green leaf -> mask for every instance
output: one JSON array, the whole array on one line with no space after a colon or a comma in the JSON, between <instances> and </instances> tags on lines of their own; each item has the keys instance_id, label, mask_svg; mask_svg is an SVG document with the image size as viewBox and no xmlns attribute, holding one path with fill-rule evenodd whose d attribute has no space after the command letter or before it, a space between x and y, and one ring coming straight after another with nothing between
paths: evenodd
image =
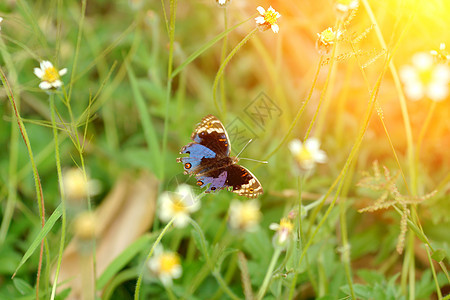
<instances>
[{"instance_id":1,"label":"green leaf","mask_svg":"<svg viewBox=\"0 0 450 300\"><path fill-rule=\"evenodd\" d=\"M101 290L107 284L109 280L115 276L121 269L131 261L131 259L144 249L148 248L150 244L150 241L152 237L151 235L144 235L134 242L128 247L118 256L112 261L101 275L97 281L96 289Z\"/></svg>"},{"instance_id":2,"label":"green leaf","mask_svg":"<svg viewBox=\"0 0 450 300\"><path fill-rule=\"evenodd\" d=\"M432 259L438 262L442 262L445 259L446 255L445 251L442 249L436 249L438 250L434 251L432 255L431 254Z\"/></svg>"},{"instance_id":3,"label":"green leaf","mask_svg":"<svg viewBox=\"0 0 450 300\"><path fill-rule=\"evenodd\" d=\"M34 289L33 288L29 283L22 279L18 278L14 278L13 281L14 285L19 292L23 295L25 295L33 293Z\"/></svg>"},{"instance_id":4,"label":"green leaf","mask_svg":"<svg viewBox=\"0 0 450 300\"><path fill-rule=\"evenodd\" d=\"M61 214L61 205L59 205L55 210L48 220L46 222L44 226L40 231L39 233L30 246L22 258L13 275L13 277L14 277L22 265L25 263L38 247L43 239L45 238L48 233L53 227L57 220L60 218Z\"/></svg>"}]
</instances>

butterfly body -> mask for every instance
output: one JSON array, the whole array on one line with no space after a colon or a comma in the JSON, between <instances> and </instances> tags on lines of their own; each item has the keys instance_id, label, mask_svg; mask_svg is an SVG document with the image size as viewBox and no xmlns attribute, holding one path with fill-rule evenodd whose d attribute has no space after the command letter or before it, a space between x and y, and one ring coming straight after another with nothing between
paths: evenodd
<instances>
[{"instance_id":1,"label":"butterfly body","mask_svg":"<svg viewBox=\"0 0 450 300\"><path fill-rule=\"evenodd\" d=\"M187 154L190 156L178 158L176 162L182 162L185 174L195 175L197 179L197 185L201 187L209 186L205 192L215 191L231 187L233 192L246 197L252 198L256 197L262 193L262 187L258 180L249 170L237 164L238 158L230 156L231 149L229 139L226 131L222 123L215 116L209 115L204 117L196 128L191 136L192 142L181 148L180 154Z\"/></svg>"}]
</instances>

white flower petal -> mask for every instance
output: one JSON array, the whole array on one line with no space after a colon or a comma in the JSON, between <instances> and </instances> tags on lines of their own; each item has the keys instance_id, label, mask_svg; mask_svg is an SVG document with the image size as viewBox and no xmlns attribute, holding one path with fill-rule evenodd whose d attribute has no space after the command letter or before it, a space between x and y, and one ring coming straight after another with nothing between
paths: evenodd
<instances>
[{"instance_id":1,"label":"white flower petal","mask_svg":"<svg viewBox=\"0 0 450 300\"><path fill-rule=\"evenodd\" d=\"M318 139L313 137L311 137L306 140L304 144L307 149L312 152L317 151L320 147L320 143Z\"/></svg>"},{"instance_id":2,"label":"white flower petal","mask_svg":"<svg viewBox=\"0 0 450 300\"><path fill-rule=\"evenodd\" d=\"M187 214L179 213L176 216L176 217L173 224L174 224L175 227L182 228L186 227L186 226L188 223L190 218L189 217Z\"/></svg>"},{"instance_id":3,"label":"white flower petal","mask_svg":"<svg viewBox=\"0 0 450 300\"><path fill-rule=\"evenodd\" d=\"M430 84L427 88L427 95L431 100L436 101L438 102L443 100L446 99L449 94L449 90L448 85L442 84L436 83L438 84Z\"/></svg>"},{"instance_id":4,"label":"white flower petal","mask_svg":"<svg viewBox=\"0 0 450 300\"><path fill-rule=\"evenodd\" d=\"M161 281L164 286L171 286L173 282L171 276L167 274L160 274L159 277Z\"/></svg>"},{"instance_id":5,"label":"white flower petal","mask_svg":"<svg viewBox=\"0 0 450 300\"><path fill-rule=\"evenodd\" d=\"M291 153L295 155L299 153L302 150L303 146L302 142L298 139L294 139L289 143L288 148L290 149Z\"/></svg>"},{"instance_id":6,"label":"white flower petal","mask_svg":"<svg viewBox=\"0 0 450 300\"><path fill-rule=\"evenodd\" d=\"M413 55L412 60L413 65L418 69L421 70L426 70L432 67L433 63L433 58L429 53L421 52Z\"/></svg>"},{"instance_id":7,"label":"white flower petal","mask_svg":"<svg viewBox=\"0 0 450 300\"><path fill-rule=\"evenodd\" d=\"M53 66L53 64L49 61L42 61L41 64L41 69L44 70L49 69L47 68L52 68Z\"/></svg>"},{"instance_id":8,"label":"white flower petal","mask_svg":"<svg viewBox=\"0 0 450 300\"><path fill-rule=\"evenodd\" d=\"M402 81L406 84L411 82L412 81L417 81L419 80L419 76L415 68L409 65L404 65L406 66L402 66L399 70L399 74Z\"/></svg>"},{"instance_id":9,"label":"white flower petal","mask_svg":"<svg viewBox=\"0 0 450 300\"><path fill-rule=\"evenodd\" d=\"M58 88L62 86L62 81L60 80L56 80L51 84L54 88Z\"/></svg>"},{"instance_id":10,"label":"white flower petal","mask_svg":"<svg viewBox=\"0 0 450 300\"><path fill-rule=\"evenodd\" d=\"M437 82L445 84L449 82L450 80L450 67L446 65L440 64L435 67L433 71L433 82L435 83Z\"/></svg>"},{"instance_id":11,"label":"white flower petal","mask_svg":"<svg viewBox=\"0 0 450 300\"><path fill-rule=\"evenodd\" d=\"M317 150L314 154L314 160L319 163L323 163L327 162L328 157L327 156L325 152L321 150Z\"/></svg>"},{"instance_id":12,"label":"white flower petal","mask_svg":"<svg viewBox=\"0 0 450 300\"><path fill-rule=\"evenodd\" d=\"M52 86L50 83L49 83L45 81L44 81L40 83L39 86L42 89L47 90L53 87Z\"/></svg>"},{"instance_id":13,"label":"white flower petal","mask_svg":"<svg viewBox=\"0 0 450 300\"><path fill-rule=\"evenodd\" d=\"M280 224L276 223L272 223L269 225L269 229L274 230L278 230L280 226Z\"/></svg>"},{"instance_id":14,"label":"white flower petal","mask_svg":"<svg viewBox=\"0 0 450 300\"><path fill-rule=\"evenodd\" d=\"M274 13L275 13L275 10L271 7L273 6L269 6L268 11L270 11Z\"/></svg>"},{"instance_id":15,"label":"white flower petal","mask_svg":"<svg viewBox=\"0 0 450 300\"><path fill-rule=\"evenodd\" d=\"M418 82L415 84L409 84L405 86L405 93L409 99L413 101L417 101L423 98L425 93L423 85Z\"/></svg>"},{"instance_id":16,"label":"white flower petal","mask_svg":"<svg viewBox=\"0 0 450 300\"><path fill-rule=\"evenodd\" d=\"M279 31L279 26L277 24L273 24L272 23L271 28L274 33L278 33Z\"/></svg>"},{"instance_id":17,"label":"white flower petal","mask_svg":"<svg viewBox=\"0 0 450 300\"><path fill-rule=\"evenodd\" d=\"M67 68L64 68L59 71L59 75L62 76L66 74L67 72Z\"/></svg>"},{"instance_id":18,"label":"white flower petal","mask_svg":"<svg viewBox=\"0 0 450 300\"><path fill-rule=\"evenodd\" d=\"M34 68L34 73L38 78L42 79L43 75L44 75L44 71L39 68Z\"/></svg>"},{"instance_id":19,"label":"white flower petal","mask_svg":"<svg viewBox=\"0 0 450 300\"><path fill-rule=\"evenodd\" d=\"M258 12L262 15L264 15L265 14L265 10L262 6L258 6L257 9Z\"/></svg>"},{"instance_id":20,"label":"white flower petal","mask_svg":"<svg viewBox=\"0 0 450 300\"><path fill-rule=\"evenodd\" d=\"M175 265L177 266L174 266L172 270L171 275L174 278L180 278L182 274L182 267L179 265Z\"/></svg>"},{"instance_id":21,"label":"white flower petal","mask_svg":"<svg viewBox=\"0 0 450 300\"><path fill-rule=\"evenodd\" d=\"M260 17L256 17L255 20L257 24L264 24L265 22L265 21L264 17L258 16Z\"/></svg>"}]
</instances>

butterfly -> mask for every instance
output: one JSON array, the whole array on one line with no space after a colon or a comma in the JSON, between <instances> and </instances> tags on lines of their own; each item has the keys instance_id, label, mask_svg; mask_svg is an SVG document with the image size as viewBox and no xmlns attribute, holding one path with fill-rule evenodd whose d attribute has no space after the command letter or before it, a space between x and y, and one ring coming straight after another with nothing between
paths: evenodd
<instances>
[{"instance_id":1,"label":"butterfly","mask_svg":"<svg viewBox=\"0 0 450 300\"><path fill-rule=\"evenodd\" d=\"M177 158L177 162L183 163L184 171L185 174L194 175L197 179L197 185L201 187L205 187L209 185L205 192L207 193L231 187L233 192L249 198L254 198L262 194L263 190L261 185L257 178L247 169L237 164L239 158L235 157L230 157L231 148L228 134L220 120L212 115L206 115L197 126L191 136L192 142L181 148L180 154L187 154L190 156Z\"/></svg>"}]
</instances>

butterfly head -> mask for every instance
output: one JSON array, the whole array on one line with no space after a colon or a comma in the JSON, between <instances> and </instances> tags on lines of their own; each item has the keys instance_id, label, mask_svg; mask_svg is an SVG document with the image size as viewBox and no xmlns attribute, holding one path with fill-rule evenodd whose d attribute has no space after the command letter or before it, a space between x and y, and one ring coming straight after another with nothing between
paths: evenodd
<instances>
[{"instance_id":1,"label":"butterfly head","mask_svg":"<svg viewBox=\"0 0 450 300\"><path fill-rule=\"evenodd\" d=\"M235 164L239 162L239 158L237 157L230 157L233 164Z\"/></svg>"}]
</instances>

